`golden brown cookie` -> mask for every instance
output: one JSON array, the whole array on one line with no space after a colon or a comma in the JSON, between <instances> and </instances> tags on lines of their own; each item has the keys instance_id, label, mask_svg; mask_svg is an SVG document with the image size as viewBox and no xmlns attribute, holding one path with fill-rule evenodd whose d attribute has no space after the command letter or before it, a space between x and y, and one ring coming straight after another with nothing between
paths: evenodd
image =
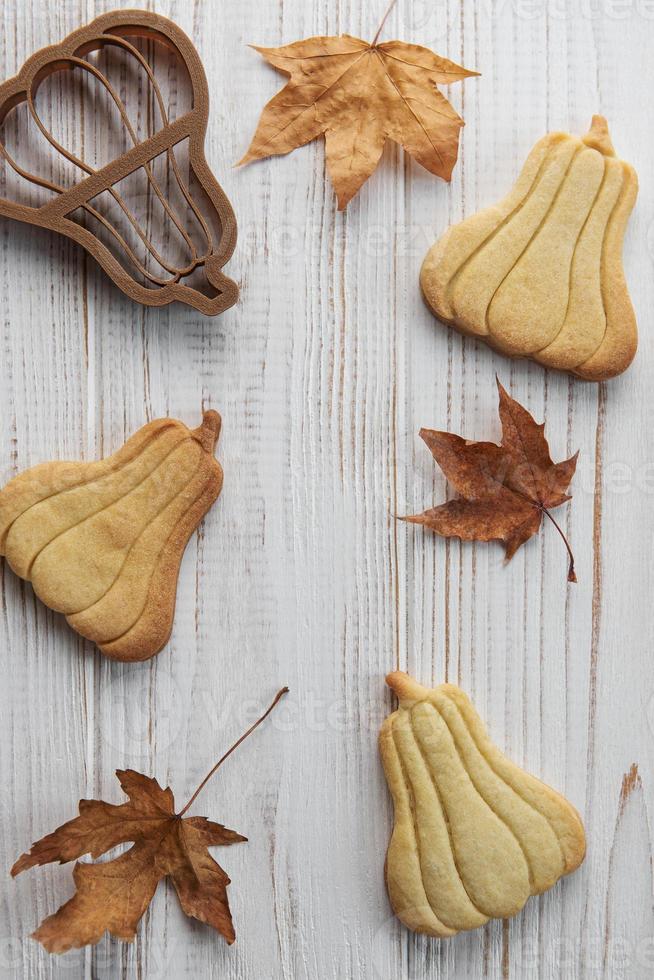
<instances>
[{"instance_id":1,"label":"golden brown cookie","mask_svg":"<svg viewBox=\"0 0 654 980\"><path fill-rule=\"evenodd\" d=\"M580 865L585 855L585 833L578 813L563 797L507 759L490 741L484 726L467 696L457 687L445 683L434 689L425 689L403 672L394 672L386 680L400 700L400 707L384 721L380 735L380 748L387 781L393 797L395 820L386 860L386 880L390 901L396 915L408 928L437 937L447 937L485 924L490 918L504 918L517 914L530 896L542 893Z\"/></svg>"},{"instance_id":2,"label":"golden brown cookie","mask_svg":"<svg viewBox=\"0 0 654 980\"><path fill-rule=\"evenodd\" d=\"M70 625L83 636L95 642L106 656L127 661L146 660L161 650L170 636L174 615L179 567L188 539L221 491L224 473L212 453L222 425L217 411L206 411L201 427L192 431L179 421L164 418L145 425L114 455L98 462L50 462L17 475L0 493L0 551L16 574L31 582L38 597L53 610L65 614Z\"/></svg>"},{"instance_id":3,"label":"golden brown cookie","mask_svg":"<svg viewBox=\"0 0 654 980\"><path fill-rule=\"evenodd\" d=\"M559 132L548 134L534 146L514 187L502 201L450 228L428 253L422 267L420 281L428 305L441 320L511 356L528 357L550 367L571 371L584 379L601 381L622 373L632 361L637 348L637 327L622 268L622 240L638 191L635 170L615 156L604 117L594 115L590 132L582 138Z\"/></svg>"}]
</instances>

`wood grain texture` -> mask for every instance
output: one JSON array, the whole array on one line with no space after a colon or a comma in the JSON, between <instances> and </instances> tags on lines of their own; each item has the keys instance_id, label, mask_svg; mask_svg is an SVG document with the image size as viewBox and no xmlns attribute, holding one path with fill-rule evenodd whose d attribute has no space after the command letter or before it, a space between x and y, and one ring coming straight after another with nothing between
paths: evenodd
<instances>
[{"instance_id":1,"label":"wood grain texture","mask_svg":"<svg viewBox=\"0 0 654 980\"><path fill-rule=\"evenodd\" d=\"M147 420L168 414L197 426L202 406L220 410L224 492L184 556L173 638L151 664L109 663L36 601L30 589L1 567L0 637L4 663L0 700L0 846L6 870L29 843L71 816L80 795L119 801L112 770L131 765L170 783L179 801L189 795L211 764L283 683L292 688L287 702L209 785L194 808L249 836L249 843L216 854L229 872L237 941L232 948L184 917L171 890L160 889L131 947L105 938L96 948L51 958L27 936L72 890L69 868L56 866L3 882L0 892L0 977L35 980L66 977L409 980L647 978L654 968L651 827L654 810L654 686L651 663L654 521L654 411L651 400L654 233L651 112L654 12L647 3L398 2L385 35L422 43L484 74L450 90L453 105L466 117L460 162L448 187L389 146L378 170L343 214L338 214L319 141L286 157L235 170L264 104L281 81L246 44L277 45L318 32L372 36L383 11L361 3L162 0L148 7L175 19L197 44L213 94L205 153L238 214L240 240L226 271L242 288L240 304L216 320L179 306L146 310L125 299L72 242L13 223L0 222L2 321L0 480L48 458L93 458L111 452ZM625 267L641 330L640 352L626 375L599 387L501 357L437 325L419 298L418 271L425 251L448 224L499 198L510 186L531 145L550 127L583 132L595 111L607 115L616 149L641 175L641 192L625 243ZM397 665L430 686L449 679L468 691L496 743L516 762L566 794L585 817L590 852L580 871L528 905L518 918L440 942L409 934L393 919L383 887L383 862L392 816L375 744L379 721L392 707L382 676ZM393 520L445 498L445 483L417 434L419 426L446 427L476 439L497 437L495 374L547 426L555 459L581 449L573 503L563 517L576 554L579 585L565 588L565 553L549 527L505 568L500 547L444 542ZM79 0L5 2L0 10L0 75L13 75L30 53L118 4ZM92 120L80 138L102 140Z\"/></svg>"}]
</instances>

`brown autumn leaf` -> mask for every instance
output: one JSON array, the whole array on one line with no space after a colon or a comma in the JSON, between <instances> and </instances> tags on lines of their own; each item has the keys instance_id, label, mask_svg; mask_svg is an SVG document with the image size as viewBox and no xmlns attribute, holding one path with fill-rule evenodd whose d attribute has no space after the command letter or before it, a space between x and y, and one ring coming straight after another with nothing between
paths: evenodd
<instances>
[{"instance_id":1,"label":"brown autumn leaf","mask_svg":"<svg viewBox=\"0 0 654 980\"><path fill-rule=\"evenodd\" d=\"M285 154L321 136L325 136L327 167L337 195L339 211L343 209L377 167L387 138L401 145L415 160L432 173L449 181L457 159L460 128L465 124L436 86L478 75L424 47L400 41L377 43L383 22L372 43L348 35L312 37L277 48L253 47L273 66L291 77L287 85L264 106L253 140L240 165L274 155Z\"/></svg>"},{"instance_id":2,"label":"brown autumn leaf","mask_svg":"<svg viewBox=\"0 0 654 980\"><path fill-rule=\"evenodd\" d=\"M227 896L228 876L210 855L207 847L247 841L245 837L203 817L183 817L199 793L223 762L268 715L288 689L284 688L278 694L266 712L224 755L205 778L184 808L177 814L171 788L162 789L157 781L132 770L117 771L116 775L129 801L118 806L95 800L80 800L79 815L34 844L29 852L22 855L10 870L13 877L32 867L53 862L65 863L89 853L95 859L121 843L132 842L132 848L115 859L100 863L77 863L72 873L77 893L56 912L47 917L33 935L50 953L58 953L98 942L106 930L120 940L134 940L137 925L150 903L158 884L162 879L170 876L184 913L214 928L230 945L236 939Z\"/></svg>"},{"instance_id":3,"label":"brown autumn leaf","mask_svg":"<svg viewBox=\"0 0 654 980\"><path fill-rule=\"evenodd\" d=\"M447 478L460 496L422 514L402 518L409 522L423 525L442 536L481 541L498 540L504 544L508 561L521 546L538 531L544 514L555 525L566 546L569 558L568 581L576 582L573 554L563 532L549 511L571 499L567 491L576 468L578 453L564 462L555 464L551 458L543 424L537 424L529 412L510 396L497 379L499 394L499 412L502 429L501 445L488 442L471 442L451 433L422 429L420 434Z\"/></svg>"}]
</instances>

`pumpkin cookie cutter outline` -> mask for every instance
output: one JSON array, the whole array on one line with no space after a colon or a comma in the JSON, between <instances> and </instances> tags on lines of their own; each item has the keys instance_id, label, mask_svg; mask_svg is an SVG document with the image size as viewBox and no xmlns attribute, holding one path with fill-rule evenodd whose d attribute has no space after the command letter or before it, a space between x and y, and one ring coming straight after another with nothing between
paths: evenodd
<instances>
[{"instance_id":1,"label":"pumpkin cookie cutter outline","mask_svg":"<svg viewBox=\"0 0 654 980\"><path fill-rule=\"evenodd\" d=\"M143 10L119 10L106 13L68 35L61 42L41 49L29 57L17 74L0 85L0 127L14 107L26 102L33 121L54 150L89 175L66 189L24 169L11 157L0 139L0 155L18 176L57 195L37 208L0 197L0 215L60 233L78 243L94 258L117 287L139 304L160 307L179 301L207 315L216 315L236 304L239 292L237 284L221 272L236 247L237 225L232 205L207 163L204 148L209 110L209 89L204 69L196 48L180 27L166 17ZM89 72L104 87L118 109L134 146L99 169L94 169L61 146L40 119L33 102L40 84L57 71L77 69ZM147 242L113 186L142 167L153 184L149 163L165 153L182 193L207 238L207 251L200 255L181 224L174 218L163 194L154 189L163 206L192 250L192 263L181 269L160 261L152 244ZM84 56L112 44L134 55L148 76L162 120L163 127L139 142L121 98L106 77ZM160 42L173 52L189 74L192 97L191 109L169 124L161 92L152 68L129 38ZM144 268L117 229L89 203L107 190L125 213L147 250L173 275L171 280L160 279ZM179 172L173 148L187 138L189 165L213 208L220 225L220 237L217 242ZM69 217L80 208L92 214L117 241L140 272L153 283L153 289L139 283L94 233ZM208 281L218 294L209 296L179 280L202 266Z\"/></svg>"}]
</instances>

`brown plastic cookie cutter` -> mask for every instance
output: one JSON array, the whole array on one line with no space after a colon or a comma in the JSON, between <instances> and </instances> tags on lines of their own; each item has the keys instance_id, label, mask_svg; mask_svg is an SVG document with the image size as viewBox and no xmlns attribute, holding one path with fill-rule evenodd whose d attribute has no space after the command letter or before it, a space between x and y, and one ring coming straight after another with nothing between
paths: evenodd
<instances>
[{"instance_id":1,"label":"brown plastic cookie cutter","mask_svg":"<svg viewBox=\"0 0 654 980\"><path fill-rule=\"evenodd\" d=\"M210 316L232 307L238 297L238 286L221 271L236 246L237 225L231 204L209 168L203 152L209 109L208 83L198 53L187 35L169 19L143 10L119 10L102 15L56 44L32 54L17 75L0 86L0 162L4 162L5 173L0 188L22 181L29 201L0 198L0 215L58 232L81 244L125 294L142 304L158 307L178 300ZM37 90L56 73L81 74L81 84L96 91L79 97L81 113L94 109L93 124L102 137L118 139L124 152L97 167L54 135L36 105ZM171 119L170 105L179 101L176 86L167 107L156 69L162 58L167 59L165 83L183 76L189 90L190 108ZM47 174L33 172L16 159L35 138L47 154L39 153L38 166L43 170L44 158L56 156L45 165ZM127 92L132 84L141 103L135 118L127 110ZM12 126L18 151L7 149L6 124ZM146 207L145 221L137 215L130 201ZM28 135L15 114L27 111ZM56 116L61 110L61 99L49 99ZM153 228L156 223L163 245L157 244ZM73 128L83 144L84 127ZM171 246L176 255L168 257L163 246ZM63 169L66 179L53 180ZM112 66L117 78L110 78ZM141 184L137 195L133 185Z\"/></svg>"}]
</instances>

